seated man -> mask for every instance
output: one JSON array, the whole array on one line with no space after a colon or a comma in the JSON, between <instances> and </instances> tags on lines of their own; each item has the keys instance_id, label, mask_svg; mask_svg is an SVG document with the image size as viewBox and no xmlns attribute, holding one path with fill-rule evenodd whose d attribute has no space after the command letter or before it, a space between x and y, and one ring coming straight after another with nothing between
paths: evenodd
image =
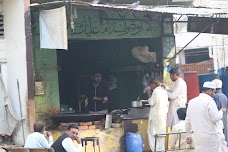
<instances>
[{"instance_id":1,"label":"seated man","mask_svg":"<svg viewBox=\"0 0 228 152\"><path fill-rule=\"evenodd\" d=\"M78 126L74 124L72 124L68 126L68 130L62 135L53 143L52 148L57 152L82 152L82 146L80 137L78 135L79 131L78 130ZM75 149L74 144L73 140L76 140L78 144L78 148L76 148Z\"/></svg>"},{"instance_id":2,"label":"seated man","mask_svg":"<svg viewBox=\"0 0 228 152\"><path fill-rule=\"evenodd\" d=\"M24 147L27 148L50 148L50 147L53 143L53 138L51 132L45 131L45 123L41 121L39 121L34 124L34 133L31 133L27 138L25 142L25 143ZM48 142L43 134L47 134L47 135L49 138Z\"/></svg>"},{"instance_id":3,"label":"seated man","mask_svg":"<svg viewBox=\"0 0 228 152\"><path fill-rule=\"evenodd\" d=\"M187 149L185 148L192 148L194 147L193 143L192 145L187 144L186 141L186 135L187 134L183 133L181 134L180 144L179 142L179 140L180 134L172 134L170 138L170 145L172 149L186 149L184 150L175 150L178 152L192 152L195 150ZM176 133L181 132L186 132L185 127L186 110L186 108L180 108L177 110L177 114L179 119L179 123L178 123L175 125L173 127L171 132ZM180 145L180 146L179 148L179 143Z\"/></svg>"}]
</instances>

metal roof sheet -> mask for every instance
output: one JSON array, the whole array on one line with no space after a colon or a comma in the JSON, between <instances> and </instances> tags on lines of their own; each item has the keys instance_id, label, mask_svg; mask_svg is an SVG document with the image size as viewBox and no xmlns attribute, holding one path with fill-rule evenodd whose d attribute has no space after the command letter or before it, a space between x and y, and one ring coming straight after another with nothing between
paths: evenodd
<instances>
[{"instance_id":1,"label":"metal roof sheet","mask_svg":"<svg viewBox=\"0 0 228 152\"><path fill-rule=\"evenodd\" d=\"M226 14L224 10L220 9L210 8L203 8L193 7L175 6L157 6L139 5L138 7L134 8L129 8L129 5L113 5L95 4L91 4L93 3L89 4L94 7L105 8L119 9L126 10L140 11L160 13L178 14L179 15L207 15L222 14Z\"/></svg>"},{"instance_id":2,"label":"metal roof sheet","mask_svg":"<svg viewBox=\"0 0 228 152\"><path fill-rule=\"evenodd\" d=\"M99 8L97 9L113 10L132 11L148 12L159 13L173 14L182 15L188 15L203 16L222 15L227 14L225 10L223 9L216 8L198 7L180 6L162 5L152 5L154 6L148 5L139 5L139 6L135 8L130 8L129 6L131 5L127 4L120 4L122 5L116 4L96 4L87 2L77 1L68 2L70 1L64 3L71 3L78 6L84 7ZM57 4L65 4L61 1L53 1L55 2L51 2L40 4L31 4L30 6L34 7L35 6L41 6Z\"/></svg>"}]
</instances>

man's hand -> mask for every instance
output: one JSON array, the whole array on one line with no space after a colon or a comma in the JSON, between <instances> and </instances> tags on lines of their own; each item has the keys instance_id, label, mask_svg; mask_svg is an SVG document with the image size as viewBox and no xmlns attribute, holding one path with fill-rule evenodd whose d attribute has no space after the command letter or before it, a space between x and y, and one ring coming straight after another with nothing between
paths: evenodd
<instances>
[{"instance_id":1,"label":"man's hand","mask_svg":"<svg viewBox=\"0 0 228 152\"><path fill-rule=\"evenodd\" d=\"M99 97L93 97L94 100L99 101L103 101L103 98Z\"/></svg>"},{"instance_id":2,"label":"man's hand","mask_svg":"<svg viewBox=\"0 0 228 152\"><path fill-rule=\"evenodd\" d=\"M108 102L108 98L109 97L105 96L102 101L104 103Z\"/></svg>"},{"instance_id":3,"label":"man's hand","mask_svg":"<svg viewBox=\"0 0 228 152\"><path fill-rule=\"evenodd\" d=\"M52 134L50 131L46 131L46 133L48 137L53 135Z\"/></svg>"},{"instance_id":4,"label":"man's hand","mask_svg":"<svg viewBox=\"0 0 228 152\"><path fill-rule=\"evenodd\" d=\"M221 108L220 111L225 112L226 112L226 108Z\"/></svg>"},{"instance_id":5,"label":"man's hand","mask_svg":"<svg viewBox=\"0 0 228 152\"><path fill-rule=\"evenodd\" d=\"M81 138L77 136L76 140L78 144L81 144Z\"/></svg>"},{"instance_id":6,"label":"man's hand","mask_svg":"<svg viewBox=\"0 0 228 152\"><path fill-rule=\"evenodd\" d=\"M187 144L191 145L192 143L192 137L187 137L186 140Z\"/></svg>"},{"instance_id":7,"label":"man's hand","mask_svg":"<svg viewBox=\"0 0 228 152\"><path fill-rule=\"evenodd\" d=\"M80 96L80 97L84 100L88 97L84 94Z\"/></svg>"},{"instance_id":8,"label":"man's hand","mask_svg":"<svg viewBox=\"0 0 228 152\"><path fill-rule=\"evenodd\" d=\"M150 98L152 93L151 89L148 89L146 92L146 93L148 97L149 98Z\"/></svg>"},{"instance_id":9,"label":"man's hand","mask_svg":"<svg viewBox=\"0 0 228 152\"><path fill-rule=\"evenodd\" d=\"M96 101L99 101L104 103L108 102L108 97L106 96L104 97L94 97L92 98Z\"/></svg>"}]
</instances>

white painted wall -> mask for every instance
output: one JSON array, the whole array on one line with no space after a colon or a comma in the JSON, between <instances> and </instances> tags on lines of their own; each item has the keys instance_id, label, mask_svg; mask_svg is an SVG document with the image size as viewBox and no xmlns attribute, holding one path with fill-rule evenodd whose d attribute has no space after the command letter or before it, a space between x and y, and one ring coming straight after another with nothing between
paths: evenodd
<instances>
[{"instance_id":1,"label":"white painted wall","mask_svg":"<svg viewBox=\"0 0 228 152\"><path fill-rule=\"evenodd\" d=\"M209 34L201 34L185 49L205 48L210 48L212 54L211 59L213 57L215 70L219 69L220 68L228 66L228 61L225 61L225 58L228 58L228 37L227 35ZM198 33L191 32L187 32L187 23L179 23L174 25L175 29L174 28L175 33L176 43L177 50L181 49L184 46ZM210 7L219 8L225 9L228 14L228 0L194 0L193 4L196 6ZM184 64L185 62L184 55L184 51L178 56L177 61L177 63L181 63ZM182 18L182 20L186 20L186 18Z\"/></svg>"},{"instance_id":2,"label":"white painted wall","mask_svg":"<svg viewBox=\"0 0 228 152\"><path fill-rule=\"evenodd\" d=\"M17 79L19 80L20 86L20 93L22 105L23 118L26 118L24 128L27 136L29 130L27 126L27 89L28 91L27 84L27 79L26 48L25 35L24 12L24 0L3 0L4 21L5 35L5 51L7 59L7 63L4 70L7 72L7 91L10 99L12 103L13 108L16 114L19 118L21 117L20 113L20 109L18 93L17 86ZM21 124L20 123L14 132L13 135L14 142L17 144L23 144L23 140Z\"/></svg>"},{"instance_id":3,"label":"white painted wall","mask_svg":"<svg viewBox=\"0 0 228 152\"><path fill-rule=\"evenodd\" d=\"M193 3L194 6L201 6L205 7L220 8L227 8L227 4L226 6L227 2L228 4L227 0L194 0Z\"/></svg>"},{"instance_id":4,"label":"white painted wall","mask_svg":"<svg viewBox=\"0 0 228 152\"><path fill-rule=\"evenodd\" d=\"M5 83L5 87L7 88L7 82L6 84L7 78L7 73L5 69L6 69L6 61L7 61L5 49L5 39L1 38L0 38L0 61L1 71L0 71L2 75L4 83ZM2 0L0 0L0 13L2 16L3 12L3 9Z\"/></svg>"},{"instance_id":5,"label":"white painted wall","mask_svg":"<svg viewBox=\"0 0 228 152\"><path fill-rule=\"evenodd\" d=\"M174 25L175 31L174 29L175 33L176 45L177 51L181 50L184 46L190 42L198 33L194 32L187 32L187 23L178 23ZM211 46L212 46L212 40L213 34L210 34L202 33L184 49L190 49L203 48L207 48ZM177 63L185 64L185 58L184 51L183 51L178 55L177 59ZM181 20L187 20L187 18L186 17L182 17ZM177 17L178 19L178 16L174 16Z\"/></svg>"}]
</instances>

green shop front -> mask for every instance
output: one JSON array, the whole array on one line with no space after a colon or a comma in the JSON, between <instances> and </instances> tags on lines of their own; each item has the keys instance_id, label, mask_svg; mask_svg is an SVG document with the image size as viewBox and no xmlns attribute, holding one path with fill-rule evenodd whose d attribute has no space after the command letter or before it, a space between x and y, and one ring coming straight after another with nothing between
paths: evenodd
<instances>
[{"instance_id":1,"label":"green shop front","mask_svg":"<svg viewBox=\"0 0 228 152\"><path fill-rule=\"evenodd\" d=\"M110 73L116 76L118 90L116 94L115 102L110 103L110 111L117 109L127 109L131 108L131 101L135 100L142 95L143 90L142 81L143 77L146 73L150 73L154 77L163 78L163 63L171 54L175 53L175 46L172 25L172 14L164 14L147 11L137 11L130 9L117 9L102 7L87 7L80 5L67 5L68 50L41 49L40 44L39 15L39 11L48 8L44 7L33 7L32 12L33 55L35 79L35 87L41 87L41 90L37 89L34 97L35 103L36 120L42 120L46 122L49 129L55 130L54 136L55 140L59 135L63 128L59 129L60 124L74 122L85 122L80 115L87 115L83 108L87 104L80 99L81 92L90 82L92 72L97 71L102 72L104 81ZM146 130L147 126L148 111L149 107L143 107L139 113L146 113L140 116L136 114L131 116L121 117L122 121L116 122L122 124L109 129L95 128L80 131L82 136L100 136L101 151L124 151L124 142L123 138L126 131L130 131L142 134L144 145L144 150L148 151L149 149ZM134 47L144 47L147 46L149 51L156 55L154 61L146 63L138 60L131 54ZM80 117L80 119L62 119L54 120L60 115L71 115L75 113L75 117ZM74 23L74 29L71 24L72 19Z\"/></svg>"}]
</instances>

